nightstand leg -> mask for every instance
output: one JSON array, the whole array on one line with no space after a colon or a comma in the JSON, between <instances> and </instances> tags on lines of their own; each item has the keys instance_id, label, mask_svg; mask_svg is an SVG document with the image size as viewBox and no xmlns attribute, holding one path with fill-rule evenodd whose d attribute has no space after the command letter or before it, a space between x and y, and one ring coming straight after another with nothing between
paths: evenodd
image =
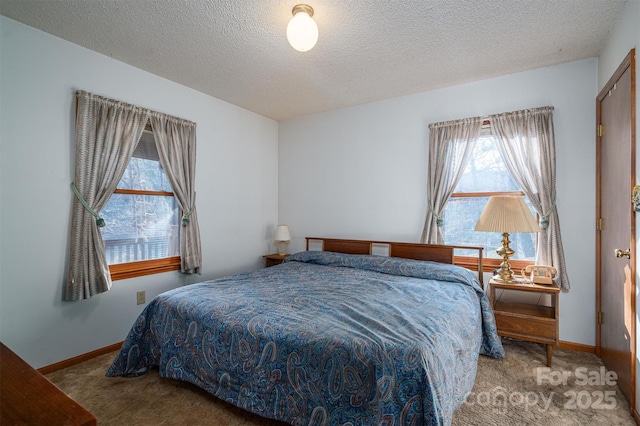
<instances>
[{"instance_id":1,"label":"nightstand leg","mask_svg":"<svg viewBox=\"0 0 640 426\"><path fill-rule=\"evenodd\" d=\"M546 345L547 363L547 367L551 367L552 359L553 345L549 344Z\"/></svg>"}]
</instances>

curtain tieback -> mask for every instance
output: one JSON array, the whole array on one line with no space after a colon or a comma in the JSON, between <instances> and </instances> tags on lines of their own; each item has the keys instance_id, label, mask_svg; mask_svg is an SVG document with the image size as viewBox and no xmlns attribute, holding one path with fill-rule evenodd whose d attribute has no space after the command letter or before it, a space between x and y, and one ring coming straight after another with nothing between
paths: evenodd
<instances>
[{"instance_id":1,"label":"curtain tieback","mask_svg":"<svg viewBox=\"0 0 640 426\"><path fill-rule=\"evenodd\" d=\"M194 190L194 195L192 203L190 210L186 213L184 213L181 222L183 227L187 226L189 222L189 218L193 212L193 211L195 207L196 196L196 192Z\"/></svg>"},{"instance_id":2,"label":"curtain tieback","mask_svg":"<svg viewBox=\"0 0 640 426\"><path fill-rule=\"evenodd\" d=\"M556 206L556 198L554 197L552 204L550 208L540 219L539 225L541 229L545 229L548 228L549 224L549 217L555 208Z\"/></svg>"},{"instance_id":3,"label":"curtain tieback","mask_svg":"<svg viewBox=\"0 0 640 426\"><path fill-rule=\"evenodd\" d=\"M106 225L104 219L99 216L98 213L93 210L82 197L74 182L70 184L72 190L77 198L90 214L96 218L96 225L101 228Z\"/></svg>"},{"instance_id":4,"label":"curtain tieback","mask_svg":"<svg viewBox=\"0 0 640 426\"><path fill-rule=\"evenodd\" d=\"M428 200L429 209L436 218L436 223L438 227L442 227L444 223L442 216L437 214L434 209L432 205L431 200Z\"/></svg>"}]
</instances>

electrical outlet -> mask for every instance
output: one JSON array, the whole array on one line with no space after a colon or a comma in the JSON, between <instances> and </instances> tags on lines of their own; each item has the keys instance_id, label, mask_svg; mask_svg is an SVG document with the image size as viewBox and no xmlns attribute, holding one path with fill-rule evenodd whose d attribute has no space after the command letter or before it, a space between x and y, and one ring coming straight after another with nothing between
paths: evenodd
<instances>
[{"instance_id":1,"label":"electrical outlet","mask_svg":"<svg viewBox=\"0 0 640 426\"><path fill-rule=\"evenodd\" d=\"M137 304L140 305L145 303L145 291L139 291L136 293L137 299Z\"/></svg>"}]
</instances>

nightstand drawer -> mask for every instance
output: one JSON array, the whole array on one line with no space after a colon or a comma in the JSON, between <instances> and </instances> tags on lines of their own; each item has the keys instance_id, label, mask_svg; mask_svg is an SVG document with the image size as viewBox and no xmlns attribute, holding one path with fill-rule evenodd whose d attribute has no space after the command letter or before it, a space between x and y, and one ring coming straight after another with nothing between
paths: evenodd
<instances>
[{"instance_id":1,"label":"nightstand drawer","mask_svg":"<svg viewBox=\"0 0 640 426\"><path fill-rule=\"evenodd\" d=\"M557 322L552 319L530 317L524 318L508 313L502 313L497 311L494 312L497 328L499 332L511 333L526 336L533 336L545 339L557 340Z\"/></svg>"}]
</instances>

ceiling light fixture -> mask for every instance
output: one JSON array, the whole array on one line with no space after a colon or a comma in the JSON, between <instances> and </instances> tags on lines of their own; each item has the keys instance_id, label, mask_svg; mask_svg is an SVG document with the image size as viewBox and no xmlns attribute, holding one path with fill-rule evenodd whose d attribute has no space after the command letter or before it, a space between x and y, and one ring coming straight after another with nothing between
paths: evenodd
<instances>
[{"instance_id":1,"label":"ceiling light fixture","mask_svg":"<svg viewBox=\"0 0 640 426\"><path fill-rule=\"evenodd\" d=\"M312 7L305 4L298 4L292 8L293 17L290 21L287 27L287 38L290 44L295 50L303 52L307 51L313 48L317 42L318 38L318 26L312 18L314 12Z\"/></svg>"}]
</instances>

